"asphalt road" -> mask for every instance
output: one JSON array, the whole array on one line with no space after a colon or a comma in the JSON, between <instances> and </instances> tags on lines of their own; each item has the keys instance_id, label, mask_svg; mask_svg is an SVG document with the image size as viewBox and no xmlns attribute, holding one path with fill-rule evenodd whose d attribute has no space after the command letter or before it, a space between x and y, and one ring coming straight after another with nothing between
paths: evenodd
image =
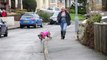
<instances>
[{"instance_id":1,"label":"asphalt road","mask_svg":"<svg viewBox=\"0 0 107 60\"><path fill-rule=\"evenodd\" d=\"M50 56L51 60L72 60L70 59L77 60L107 60L107 57L101 54L100 53L86 47L80 44L76 39L76 37L74 29L74 25L69 26L67 30L67 34L65 40L61 40L60 37L60 27L57 25L46 25L42 28L38 28L34 29L32 28L28 29L24 28L26 29L19 29L9 30L9 36L4 38L5 37L1 38L0 39L0 60L46 60L44 59L44 55L45 54L41 53L43 49L42 50L42 45L37 35L41 32L47 30L51 32L52 40L48 42L49 58Z\"/></svg>"},{"instance_id":2,"label":"asphalt road","mask_svg":"<svg viewBox=\"0 0 107 60\"><path fill-rule=\"evenodd\" d=\"M47 25L42 28L40 28L32 29L34 28L26 29L27 28L23 29L19 29L9 30L9 36L4 38L5 37L0 38L0 60L44 60L44 55L45 54L41 53L42 49L42 46L40 41L37 36L37 34L39 34L41 32L46 30L53 31L52 34L52 36L55 32L55 31L59 31L57 29L55 30L55 28L59 27L57 26L51 26Z\"/></svg>"},{"instance_id":3,"label":"asphalt road","mask_svg":"<svg viewBox=\"0 0 107 60\"><path fill-rule=\"evenodd\" d=\"M64 40L61 39L59 34L61 33L56 31L58 33L54 34L54 35L52 40L48 42L48 49L49 53L48 51L50 59L53 60L107 60L107 56L103 55L103 54L98 52L83 45L77 40L76 41L77 38L75 32L75 26L74 25L70 25L67 29L66 36Z\"/></svg>"}]
</instances>

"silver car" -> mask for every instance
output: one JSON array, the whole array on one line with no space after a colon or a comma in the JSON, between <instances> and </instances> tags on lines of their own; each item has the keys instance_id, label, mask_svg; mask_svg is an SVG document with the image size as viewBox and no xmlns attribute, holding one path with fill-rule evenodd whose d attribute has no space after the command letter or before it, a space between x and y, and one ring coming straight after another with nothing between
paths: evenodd
<instances>
[{"instance_id":1,"label":"silver car","mask_svg":"<svg viewBox=\"0 0 107 60\"><path fill-rule=\"evenodd\" d=\"M9 36L8 35L8 28L5 23L1 18L0 21L0 37L3 35L5 37Z\"/></svg>"},{"instance_id":2,"label":"silver car","mask_svg":"<svg viewBox=\"0 0 107 60\"><path fill-rule=\"evenodd\" d=\"M48 23L52 25L53 24L58 24L57 17L59 13L60 12L54 12L52 16L50 18L50 23Z\"/></svg>"}]
</instances>

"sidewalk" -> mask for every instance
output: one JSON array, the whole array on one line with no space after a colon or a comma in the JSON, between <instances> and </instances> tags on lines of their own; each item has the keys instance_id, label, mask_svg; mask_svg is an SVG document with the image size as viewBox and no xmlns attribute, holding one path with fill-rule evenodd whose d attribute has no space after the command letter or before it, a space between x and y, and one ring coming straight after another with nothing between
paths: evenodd
<instances>
[{"instance_id":1,"label":"sidewalk","mask_svg":"<svg viewBox=\"0 0 107 60\"><path fill-rule=\"evenodd\" d=\"M8 26L8 28L9 30L14 29L15 29L19 28L20 24L19 25L19 21L15 21L15 25L12 26Z\"/></svg>"},{"instance_id":2,"label":"sidewalk","mask_svg":"<svg viewBox=\"0 0 107 60\"><path fill-rule=\"evenodd\" d=\"M67 32L65 40L61 40L60 37L60 32L59 32L52 37L54 38L50 41L48 43L49 56L51 60L107 60L107 56L105 56L102 54L93 50L86 47L82 45L76 40L76 36L74 30L74 26L72 25L71 27L67 29Z\"/></svg>"}]
</instances>

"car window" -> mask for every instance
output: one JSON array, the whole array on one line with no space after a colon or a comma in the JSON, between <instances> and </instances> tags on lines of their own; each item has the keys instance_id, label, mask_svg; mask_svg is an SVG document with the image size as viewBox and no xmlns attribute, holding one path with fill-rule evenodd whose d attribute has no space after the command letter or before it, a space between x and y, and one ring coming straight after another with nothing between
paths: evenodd
<instances>
[{"instance_id":1,"label":"car window","mask_svg":"<svg viewBox=\"0 0 107 60\"><path fill-rule=\"evenodd\" d=\"M54 16L58 16L59 12L56 12L52 15Z\"/></svg>"},{"instance_id":2,"label":"car window","mask_svg":"<svg viewBox=\"0 0 107 60\"><path fill-rule=\"evenodd\" d=\"M34 17L39 18L39 15L35 14L34 13Z\"/></svg>"},{"instance_id":3,"label":"car window","mask_svg":"<svg viewBox=\"0 0 107 60\"><path fill-rule=\"evenodd\" d=\"M33 17L33 15L31 14L25 14L21 17Z\"/></svg>"},{"instance_id":4,"label":"car window","mask_svg":"<svg viewBox=\"0 0 107 60\"><path fill-rule=\"evenodd\" d=\"M59 8L55 8L56 11L59 11Z\"/></svg>"},{"instance_id":5,"label":"car window","mask_svg":"<svg viewBox=\"0 0 107 60\"><path fill-rule=\"evenodd\" d=\"M49 10L53 10L50 6L48 9Z\"/></svg>"},{"instance_id":6,"label":"car window","mask_svg":"<svg viewBox=\"0 0 107 60\"><path fill-rule=\"evenodd\" d=\"M3 24L3 22L1 18L0 20L0 24Z\"/></svg>"},{"instance_id":7,"label":"car window","mask_svg":"<svg viewBox=\"0 0 107 60\"><path fill-rule=\"evenodd\" d=\"M0 23L3 23L1 21L0 19Z\"/></svg>"}]
</instances>

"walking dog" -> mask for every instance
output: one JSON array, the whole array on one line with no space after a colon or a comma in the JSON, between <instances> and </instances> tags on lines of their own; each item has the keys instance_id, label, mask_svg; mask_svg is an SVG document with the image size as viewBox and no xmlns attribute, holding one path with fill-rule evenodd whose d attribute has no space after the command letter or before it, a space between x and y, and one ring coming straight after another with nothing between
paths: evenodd
<instances>
[{"instance_id":1,"label":"walking dog","mask_svg":"<svg viewBox=\"0 0 107 60\"><path fill-rule=\"evenodd\" d=\"M38 36L41 41L44 41L42 40L47 38L46 37L50 39L52 39L51 34L49 31L43 31L45 32L41 32Z\"/></svg>"}]
</instances>

